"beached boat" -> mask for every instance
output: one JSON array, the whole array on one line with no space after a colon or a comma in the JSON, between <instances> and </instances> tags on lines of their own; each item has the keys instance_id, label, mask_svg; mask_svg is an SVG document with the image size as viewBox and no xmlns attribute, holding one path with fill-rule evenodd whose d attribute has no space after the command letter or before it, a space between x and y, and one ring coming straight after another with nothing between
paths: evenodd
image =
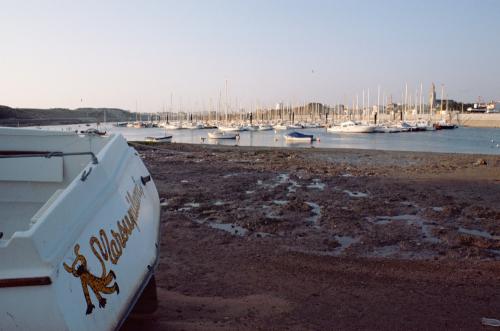
<instances>
[{"instance_id":1,"label":"beached boat","mask_svg":"<svg viewBox=\"0 0 500 331\"><path fill-rule=\"evenodd\" d=\"M342 122L340 125L327 128L327 132L342 133L372 133L375 131L375 127L376 126L363 124L359 122L349 121L345 121L347 122Z\"/></svg>"},{"instance_id":2,"label":"beached boat","mask_svg":"<svg viewBox=\"0 0 500 331\"><path fill-rule=\"evenodd\" d=\"M81 131L82 134L93 135L100 135L102 136L106 134L106 131L101 131L95 128L89 128L89 129Z\"/></svg>"},{"instance_id":3,"label":"beached boat","mask_svg":"<svg viewBox=\"0 0 500 331\"><path fill-rule=\"evenodd\" d=\"M145 137L145 141L149 142L162 143L167 143L171 142L172 138L172 135L166 135L168 136L156 137L151 136Z\"/></svg>"},{"instance_id":4,"label":"beached boat","mask_svg":"<svg viewBox=\"0 0 500 331\"><path fill-rule=\"evenodd\" d=\"M292 133L285 134L284 137L287 142L305 142L309 143L315 140L314 136L297 132L290 132Z\"/></svg>"},{"instance_id":5,"label":"beached boat","mask_svg":"<svg viewBox=\"0 0 500 331\"><path fill-rule=\"evenodd\" d=\"M208 138L213 139L235 139L240 136L239 135L234 133L228 132L217 131L213 132L209 132L208 134Z\"/></svg>"},{"instance_id":6,"label":"beached boat","mask_svg":"<svg viewBox=\"0 0 500 331\"><path fill-rule=\"evenodd\" d=\"M102 136L30 129L0 128L0 274L0 311L8 314L0 318L0 330L111 330L118 329L148 284L153 284L153 273L158 260L160 207L158 193L149 173L138 154L121 135Z\"/></svg>"}]
</instances>

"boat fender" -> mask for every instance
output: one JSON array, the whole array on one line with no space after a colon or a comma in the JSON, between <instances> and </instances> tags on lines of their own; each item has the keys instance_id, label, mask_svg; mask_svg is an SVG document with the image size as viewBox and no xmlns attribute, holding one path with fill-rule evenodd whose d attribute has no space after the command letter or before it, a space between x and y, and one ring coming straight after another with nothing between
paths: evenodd
<instances>
[{"instance_id":1,"label":"boat fender","mask_svg":"<svg viewBox=\"0 0 500 331\"><path fill-rule=\"evenodd\" d=\"M146 186L147 182L151 181L151 176L149 175L147 176L141 176L141 182L142 182L144 186L145 184Z\"/></svg>"}]
</instances>

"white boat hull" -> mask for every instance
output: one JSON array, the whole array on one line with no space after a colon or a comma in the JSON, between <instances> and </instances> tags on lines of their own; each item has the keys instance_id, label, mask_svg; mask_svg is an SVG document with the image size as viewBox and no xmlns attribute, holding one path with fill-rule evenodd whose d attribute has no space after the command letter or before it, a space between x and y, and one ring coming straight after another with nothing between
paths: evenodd
<instances>
[{"instance_id":1,"label":"white boat hull","mask_svg":"<svg viewBox=\"0 0 500 331\"><path fill-rule=\"evenodd\" d=\"M209 132L208 134L208 138L213 139L236 139L238 135L230 132Z\"/></svg>"},{"instance_id":2,"label":"white boat hull","mask_svg":"<svg viewBox=\"0 0 500 331\"><path fill-rule=\"evenodd\" d=\"M327 129L328 132L341 133L373 133L375 130L375 128L371 126L359 126L355 126L345 127L335 126L328 128Z\"/></svg>"},{"instance_id":3,"label":"white boat hull","mask_svg":"<svg viewBox=\"0 0 500 331\"><path fill-rule=\"evenodd\" d=\"M242 127L236 126L219 126L218 129L219 131L224 132L238 132L243 130Z\"/></svg>"},{"instance_id":4,"label":"white boat hull","mask_svg":"<svg viewBox=\"0 0 500 331\"><path fill-rule=\"evenodd\" d=\"M308 137L304 137L300 138L294 137L285 136L285 140L288 142L299 142L308 143L312 142L312 138Z\"/></svg>"},{"instance_id":5,"label":"white boat hull","mask_svg":"<svg viewBox=\"0 0 500 331\"><path fill-rule=\"evenodd\" d=\"M0 259L2 266L0 273L0 311L9 313L9 318L0 317L0 329L45 330L108 330L117 329L128 314L152 275L158 259L160 210L158 193L149 173L136 152L128 146L123 137L114 135L110 137L79 137L75 135L58 136L54 134L37 136L30 134L24 135L21 129L19 139L14 138L8 142L0 138L0 150L49 150L53 148L63 152L89 148L89 145L102 147L97 156L97 164L90 163L88 155L62 157L65 169L77 162L86 161L82 172L78 174L48 200L31 219L28 229L16 231L7 238L0 240ZM2 189L14 184L0 181ZM47 184L48 188L61 184L55 181ZM25 185L20 181L16 185L22 189ZM68 180L64 177L62 184Z\"/></svg>"}]
</instances>

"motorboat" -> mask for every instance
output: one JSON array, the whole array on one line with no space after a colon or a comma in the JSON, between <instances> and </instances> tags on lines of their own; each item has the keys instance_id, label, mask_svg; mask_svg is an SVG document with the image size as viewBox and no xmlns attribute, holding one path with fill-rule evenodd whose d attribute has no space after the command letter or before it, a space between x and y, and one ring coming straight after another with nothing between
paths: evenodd
<instances>
[{"instance_id":1,"label":"motorboat","mask_svg":"<svg viewBox=\"0 0 500 331\"><path fill-rule=\"evenodd\" d=\"M220 131L216 131L214 132L209 132L208 134L208 138L211 139L237 139L239 136L240 135L235 133L229 132Z\"/></svg>"},{"instance_id":2,"label":"motorboat","mask_svg":"<svg viewBox=\"0 0 500 331\"><path fill-rule=\"evenodd\" d=\"M303 129L304 127L302 125L298 124L290 124L289 126L288 124L288 129Z\"/></svg>"},{"instance_id":3,"label":"motorboat","mask_svg":"<svg viewBox=\"0 0 500 331\"><path fill-rule=\"evenodd\" d=\"M145 137L145 141L147 142L162 143L167 143L171 142L172 138L172 135L166 135L168 136L156 137L151 136Z\"/></svg>"},{"instance_id":4,"label":"motorboat","mask_svg":"<svg viewBox=\"0 0 500 331\"><path fill-rule=\"evenodd\" d=\"M284 135L285 140L288 142L305 142L310 143L315 140L315 137L312 135L305 134L297 132L294 131L294 132L289 133Z\"/></svg>"},{"instance_id":5,"label":"motorboat","mask_svg":"<svg viewBox=\"0 0 500 331\"><path fill-rule=\"evenodd\" d=\"M132 310L138 299L154 285L154 272L158 261L159 245L160 205L158 193L150 174L136 150L129 146L123 136L115 134L104 136L32 129L0 128L0 297L0 311L6 313L0 319L0 330L117 330Z\"/></svg>"},{"instance_id":6,"label":"motorboat","mask_svg":"<svg viewBox=\"0 0 500 331\"><path fill-rule=\"evenodd\" d=\"M361 122L349 121L345 121L347 122L342 122L340 125L327 128L327 132L342 133L373 133L375 130L375 126L371 125L363 124Z\"/></svg>"},{"instance_id":7,"label":"motorboat","mask_svg":"<svg viewBox=\"0 0 500 331\"><path fill-rule=\"evenodd\" d=\"M273 130L273 127L269 125L259 125L258 130L259 131L268 131Z\"/></svg>"},{"instance_id":8,"label":"motorboat","mask_svg":"<svg viewBox=\"0 0 500 331\"><path fill-rule=\"evenodd\" d=\"M277 124L272 127L276 130L288 130L289 128L289 126L279 123L281 124Z\"/></svg>"},{"instance_id":9,"label":"motorboat","mask_svg":"<svg viewBox=\"0 0 500 331\"><path fill-rule=\"evenodd\" d=\"M375 126L374 132L377 133L397 133L402 131L397 127L385 124L386 125L379 125Z\"/></svg>"},{"instance_id":10,"label":"motorboat","mask_svg":"<svg viewBox=\"0 0 500 331\"><path fill-rule=\"evenodd\" d=\"M192 129L190 130L199 129L203 129L204 127L203 125L198 123L188 122L189 123L184 123L182 124L182 128L187 129Z\"/></svg>"},{"instance_id":11,"label":"motorboat","mask_svg":"<svg viewBox=\"0 0 500 331\"><path fill-rule=\"evenodd\" d=\"M229 126L218 126L218 130L222 132L236 132L243 131L243 127L236 125L233 125Z\"/></svg>"},{"instance_id":12,"label":"motorboat","mask_svg":"<svg viewBox=\"0 0 500 331\"><path fill-rule=\"evenodd\" d=\"M447 122L444 120L442 120L434 124L434 128L437 130L450 129L454 129L458 127L458 126Z\"/></svg>"},{"instance_id":13,"label":"motorboat","mask_svg":"<svg viewBox=\"0 0 500 331\"><path fill-rule=\"evenodd\" d=\"M259 130L259 126L253 125L247 125L246 127L245 125L245 130L248 131L257 131Z\"/></svg>"},{"instance_id":14,"label":"motorboat","mask_svg":"<svg viewBox=\"0 0 500 331\"><path fill-rule=\"evenodd\" d=\"M183 126L179 123L167 123L163 125L164 128L168 130L178 130L183 129Z\"/></svg>"}]
</instances>

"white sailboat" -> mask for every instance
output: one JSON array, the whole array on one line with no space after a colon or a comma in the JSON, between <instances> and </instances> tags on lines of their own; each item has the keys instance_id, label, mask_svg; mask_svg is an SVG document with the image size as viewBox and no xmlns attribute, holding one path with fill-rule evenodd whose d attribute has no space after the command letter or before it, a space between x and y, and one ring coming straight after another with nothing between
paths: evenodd
<instances>
[{"instance_id":1,"label":"white sailboat","mask_svg":"<svg viewBox=\"0 0 500 331\"><path fill-rule=\"evenodd\" d=\"M373 133L375 130L375 126L373 125L362 124L361 122L349 121L345 121L347 122L342 122L340 125L327 128L327 132L340 133Z\"/></svg>"}]
</instances>

